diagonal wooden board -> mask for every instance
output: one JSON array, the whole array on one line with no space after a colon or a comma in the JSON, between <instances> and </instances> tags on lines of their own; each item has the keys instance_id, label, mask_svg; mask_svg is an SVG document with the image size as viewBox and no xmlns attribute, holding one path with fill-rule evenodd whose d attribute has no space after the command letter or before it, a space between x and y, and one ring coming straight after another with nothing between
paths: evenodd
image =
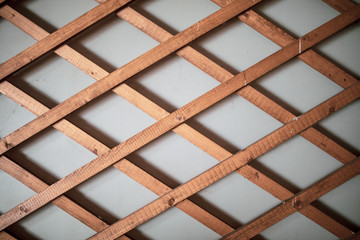
<instances>
[{"instance_id":1,"label":"diagonal wooden board","mask_svg":"<svg viewBox=\"0 0 360 240\"><path fill-rule=\"evenodd\" d=\"M84 169L92 169L91 172L98 170L103 167L96 166L95 162L93 162L88 165L86 165L79 171L75 172L64 179L59 181L58 183L51 186L48 190L41 193L35 196L35 197L36 199L38 195L39 199L37 200L41 200L41 201L40 205L45 203L45 202L49 200L45 200L43 197L39 197L41 195L45 196L44 192L51 193L49 194L54 194L54 192L58 186L56 185L61 185L63 181L64 182L65 182L71 178L78 181L78 180L82 181L83 179L87 178L84 173L81 177L81 179L79 179L80 175L76 176L79 177L75 179L74 175L76 175ZM338 25L340 20L343 24L347 20L349 21L348 15L344 19L344 15L340 15L342 16L336 18L332 20L327 24L324 25L317 30L323 30L325 25L327 28L329 24L336 28L334 29L340 29L344 26L339 26L342 24ZM312 39L308 41L305 41L305 49L312 46L317 41L312 41L314 40ZM179 119L176 114L180 112L179 110L184 110L184 108L177 110L175 113L169 116L173 118L178 121L182 120L182 121L186 119ZM109 154L106 154L102 156L102 160L106 159L105 157L107 156L111 156L120 157L116 155L111 155L117 153L113 151L110 151ZM32 204L28 206L23 206L28 212L33 211L32 206L34 205ZM271 56L271 60L276 59L280 56L279 55L279 53L278 53ZM228 84L222 84L224 85L220 85L225 90L229 91L230 90L226 88L230 85ZM138 142L134 143L134 141L129 141L127 146L129 146L129 144L135 144L135 147L138 146ZM289 49L297 47L296 43L289 45ZM187 107L189 106L193 106L198 109L199 105L194 106L193 103L195 102L193 102L189 104L191 105L186 105ZM145 135L143 131L140 135L135 135L137 136L141 136L141 135L146 137L146 133ZM263 61L259 63L262 67L264 65L264 61ZM25 203L27 204L34 200L30 199ZM354 12L356 13L357 9L353 10L351 13L355 15ZM330 34L328 31L326 35L322 35L322 37L325 37ZM233 84L237 83L233 81L228 81L227 83L229 82ZM292 51L292 54L296 55L297 53L298 52ZM253 76L257 74L253 73L249 75L246 76ZM241 74L237 77L242 77L243 79L244 74ZM290 57L291 59L291 55L286 56L286 54L284 54L284 57ZM202 96L204 97L209 96L209 93ZM275 66L268 66L268 69L272 69L270 68ZM153 127L155 126L155 127L160 124L158 123L159 124L154 124ZM319 39L315 39L319 42L321 38L317 38ZM32 203L36 203L39 204L39 203L40 202L36 201ZM251 81L252 78L248 78L246 79ZM278 52L282 53L280 55L283 55L281 50ZM313 32L309 35L312 36L311 34L316 34ZM217 88L213 90L219 90L219 88ZM190 116L191 112L186 116ZM211 93L215 91L211 91L210 90L210 95ZM266 59L267 62L270 59ZM279 63L278 64L282 63L282 61L278 61L281 62ZM50 196L50 198L51 198L55 196ZM16 212L19 209L15 209ZM354 20L357 18L355 17L356 18L352 20ZM166 120L165 123L167 123ZM99 157L98 162L100 158ZM22 214L25 215L25 213ZM255 69L250 69L253 70ZM209 98L204 98L207 99ZM203 107L205 106L200 106Z\"/></svg>"},{"instance_id":2,"label":"diagonal wooden board","mask_svg":"<svg viewBox=\"0 0 360 240\"><path fill-rule=\"evenodd\" d=\"M220 10L187 29L165 42L159 45L123 67L108 75L100 81L92 85L69 99L18 130L2 139L0 148L5 151L11 148L40 130L60 119L71 111L76 109L115 86L129 77L147 67L198 37L250 7L260 1L237 1L227 7ZM102 159L110 157L113 161L109 166L119 160L116 149L112 149L96 160L103 163ZM139 146L139 142L135 142L131 139L116 147L118 151L125 145L132 147L126 149L131 151L133 147ZM33 207L28 207L26 213L17 209L19 213L13 220L18 220L36 209ZM98 168L94 162L83 167L82 169L93 168L92 175L96 174ZM11 223L3 220L7 214L0 216L2 228ZM68 179L77 185L74 181L69 179L76 178L81 181L86 180L81 178L77 178L75 173L68 175ZM14 142L9 141L8 137L12 138L14 135L22 138L15 140L17 144L13 145ZM37 201L37 204L45 204L45 201ZM140 133L134 138L138 138L144 133ZM37 195L44 195L45 190ZM57 185L52 185L49 189L54 187L57 188ZM156 123L152 128L156 128ZM152 131L150 128L146 131ZM177 119L178 125L180 122ZM80 173L83 170L79 169ZM58 183L62 181L61 179Z\"/></svg>"},{"instance_id":3,"label":"diagonal wooden board","mask_svg":"<svg viewBox=\"0 0 360 240\"><path fill-rule=\"evenodd\" d=\"M334 112L352 102L360 97L360 83L356 83L343 91L302 115L297 119L292 121L251 145L242 151L237 153L201 174L178 187L114 224L108 228L88 239L113 239L122 235L139 225L165 211L170 208L175 204L180 202L219 180L263 154L286 141L312 125L328 116Z\"/></svg>"},{"instance_id":4,"label":"diagonal wooden board","mask_svg":"<svg viewBox=\"0 0 360 240\"><path fill-rule=\"evenodd\" d=\"M2 64L0 66L0 80L20 69L41 56L47 52L68 40L77 34L95 23L116 10L133 0L107 0L106 2L102 3L58 30L48 36L42 40L36 43Z\"/></svg>"},{"instance_id":5,"label":"diagonal wooden board","mask_svg":"<svg viewBox=\"0 0 360 240\"><path fill-rule=\"evenodd\" d=\"M231 240L236 239L249 239L260 233L262 231L275 224L293 213L303 208L320 197L337 187L356 176L360 173L360 159L357 158L343 166L331 174L304 190L294 196L288 200L247 224L231 233L223 238Z\"/></svg>"},{"instance_id":6,"label":"diagonal wooden board","mask_svg":"<svg viewBox=\"0 0 360 240\"><path fill-rule=\"evenodd\" d=\"M235 16L262 0L239 0L219 10L178 34L157 46L120 68L116 70L99 81L91 85L50 110L39 117L0 140L0 154L2 154L54 123L99 96L113 88L137 73L143 70L182 47Z\"/></svg>"},{"instance_id":7,"label":"diagonal wooden board","mask_svg":"<svg viewBox=\"0 0 360 240\"><path fill-rule=\"evenodd\" d=\"M238 172L247 178L283 201L292 196L292 193L281 186L252 167L248 165L242 168ZM157 194L162 195L171 190L167 187L162 187L161 183L157 183L155 189L153 184L147 183L158 181L128 161L124 159L120 163L113 165L138 182ZM223 152L227 157L212 153L220 161L232 155L214 143L185 124L183 124L173 130L193 143L211 154L208 149L213 149L217 152ZM310 205L300 212L341 238L351 235L351 231L345 228L340 224ZM69 47L65 45L54 51L87 73L89 68L91 71L90 75L96 76L100 75L99 79L108 74L97 66L84 57ZM8 6L3 8L0 14L14 24L37 39L49 35L46 32L24 17L16 11ZM9 97L34 113L40 115L47 110L33 99L26 97L24 92L16 90L14 86L10 84L0 84L2 92ZM190 207L192 203L190 202L179 208L221 235L225 235L230 228L228 227L212 216L203 211L195 211L196 206ZM95 153L99 154L108 150L99 143L91 143L96 141L78 129L70 123L66 123L67 127L55 127ZM142 28L135 24L139 28L145 30L150 27L158 32L165 31L161 29L142 16L137 13L129 7L118 12L118 16L127 16L123 19L129 19L129 15L136 18L147 24ZM204 57L199 58L199 53L189 47L184 48L176 53L185 57L191 54L196 55L187 59L195 65L205 59L208 66L216 64ZM130 90L134 99L127 97L130 102L137 101L144 99L139 105L144 111L149 112L144 107L149 100L135 92L135 90ZM79 211L73 212L68 208L68 212L86 224L90 221L85 217L79 215ZM269 102L270 100L258 93L258 100ZM123 84L112 90L124 97L121 91L116 90L121 88ZM169 114L164 110L159 109L155 112L164 112L163 116ZM6 171L19 180L18 175L13 175L14 171ZM250 88L254 92L257 91L248 85L243 89ZM14 164L9 163L6 167L13 168ZM88 147L92 145L94 146L101 145L95 149ZM158 119L155 114L150 111L149 114ZM186 131L180 131L181 126L185 127ZM161 107L153 105L152 110ZM32 184L28 181L22 182L27 185ZM220 69L226 74L228 73L220 67L216 69ZM170 38L171 34L162 34ZM208 143L204 146L199 143ZM44 111L36 111L40 109L44 109ZM25 170L17 170L18 173ZM311 127L304 132L311 130ZM79 66L79 62L84 64ZM354 155L349 159L354 159ZM256 174L257 178L253 178ZM192 59L197 61L193 62Z\"/></svg>"}]
</instances>

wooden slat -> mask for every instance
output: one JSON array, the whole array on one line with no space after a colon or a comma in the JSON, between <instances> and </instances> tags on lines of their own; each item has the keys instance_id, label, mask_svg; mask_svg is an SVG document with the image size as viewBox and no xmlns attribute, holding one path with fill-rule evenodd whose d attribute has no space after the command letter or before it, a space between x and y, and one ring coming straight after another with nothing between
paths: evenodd
<instances>
[{"instance_id":1,"label":"wooden slat","mask_svg":"<svg viewBox=\"0 0 360 240\"><path fill-rule=\"evenodd\" d=\"M0 80L20 69L52 49L63 43L69 39L90 26L118 9L131 1L132 0L109 0L92 9L86 13L69 23L60 29L56 31L47 37L31 46L15 56L0 65Z\"/></svg>"},{"instance_id":2,"label":"wooden slat","mask_svg":"<svg viewBox=\"0 0 360 240\"><path fill-rule=\"evenodd\" d=\"M45 204L106 168L137 149L160 136L183 122L198 113L229 95L235 91L259 77L297 55L298 40L275 53L251 67L245 71L203 95L154 124L114 148L96 159L80 168L59 181L40 193L30 198L6 213L0 216L0 228L2 229L24 217ZM358 6L333 19L301 38L305 50L356 20L360 17L359 6ZM357 91L357 84L346 92L350 93L353 88ZM347 99L352 97L357 93L352 93ZM330 109L337 110L335 106ZM21 212L20 208L25 210Z\"/></svg>"},{"instance_id":3,"label":"wooden slat","mask_svg":"<svg viewBox=\"0 0 360 240\"><path fill-rule=\"evenodd\" d=\"M334 64L314 51L310 49L303 53L299 55L298 58L316 70L320 73L332 80L339 85L344 88L348 87L357 81L357 79ZM296 39L285 31L264 18L252 10L249 10L244 13L238 16L239 19L275 43L282 47L284 47ZM215 3L222 7L227 5L219 0L211 0ZM353 3L352 7L356 5Z\"/></svg>"},{"instance_id":4,"label":"wooden slat","mask_svg":"<svg viewBox=\"0 0 360 240\"><path fill-rule=\"evenodd\" d=\"M4 231L1 231L0 234L0 239L3 240L16 240L16 238Z\"/></svg>"},{"instance_id":5,"label":"wooden slat","mask_svg":"<svg viewBox=\"0 0 360 240\"><path fill-rule=\"evenodd\" d=\"M120 68L105 77L99 81L86 88L70 98L55 107L43 115L32 121L0 140L0 155L17 145L79 108L102 94L118 85L132 76L150 66L161 59L201 36L207 32L237 15L241 12L261 1L262 0L239 0L221 9L188 28L175 36L162 43Z\"/></svg>"},{"instance_id":6,"label":"wooden slat","mask_svg":"<svg viewBox=\"0 0 360 240\"><path fill-rule=\"evenodd\" d=\"M225 160L201 174L176 188L142 208L129 215L123 219L113 224L108 228L88 239L112 239L122 235L136 227L170 208L175 204L180 202L194 194L219 180L263 154L281 144L305 129L328 116L334 112L350 103L360 97L360 83L356 83L343 91L302 115L296 120L292 121L253 144L242 151Z\"/></svg>"},{"instance_id":7,"label":"wooden slat","mask_svg":"<svg viewBox=\"0 0 360 240\"><path fill-rule=\"evenodd\" d=\"M357 158L337 170L328 176L324 178L315 184L297 194L282 204L276 207L242 227L236 230L232 233L223 238L226 239L249 239L251 238L295 212L303 208L320 197L356 176L360 173L360 159Z\"/></svg>"},{"instance_id":8,"label":"wooden slat","mask_svg":"<svg viewBox=\"0 0 360 240\"><path fill-rule=\"evenodd\" d=\"M220 161L230 157L232 154L184 123L177 127L173 131L191 142ZM263 174L252 167L248 165L242 168L237 172L278 198L283 201L294 195L292 193ZM123 87L124 83L112 90L134 104L157 120L159 120L169 114L169 113L134 90L127 86ZM170 189L125 159L123 161L113 165L141 184L160 196L170 190ZM68 46L65 45L55 51L60 56L66 59L83 71L100 79L108 74L107 72ZM53 126L61 131L91 151L98 155L107 152L108 148L74 126L70 123L66 123L67 127L58 127L59 123ZM351 231L317 209L308 205L309 210L303 214L330 231L340 238L346 237L350 235ZM31 98L10 84L4 86L0 84L0 91L7 96L19 104L31 111L35 114L40 115L48 110L35 100ZM1 15L9 20L24 31L31 35L38 40L48 35L48 33L10 7ZM225 224L220 222L211 215L207 214L202 214L202 210L196 211L193 208L183 209L184 212L190 214L204 224L222 236L232 230ZM207 66L205 70L210 69L214 69L213 64L221 71L220 77L227 74L232 75L222 68L190 47L186 47L176 53L190 60L189 61L195 64L205 60L205 64L196 64L202 66ZM168 38L172 36L171 35L129 7L118 12L118 16L127 16L123 19L127 20L130 15L144 23L140 26L138 23L136 26L142 29L153 29L158 33L165 32L164 36ZM259 101L264 102L271 101L263 97L259 92ZM128 166L128 168L119 168L119 166ZM42 111L36 111L36 109L45 109ZM244 88L248 88L252 89L251 85ZM9 15L14 17L9 19ZM91 68L91 72L87 71ZM254 88L253 91L257 92Z\"/></svg>"},{"instance_id":9,"label":"wooden slat","mask_svg":"<svg viewBox=\"0 0 360 240\"><path fill-rule=\"evenodd\" d=\"M350 0L321 0L333 8L341 13L347 10L356 5L355 3ZM360 21L357 21L356 24L360 26Z\"/></svg>"},{"instance_id":10,"label":"wooden slat","mask_svg":"<svg viewBox=\"0 0 360 240\"><path fill-rule=\"evenodd\" d=\"M237 94L243 97L282 123L286 123L297 117L270 99L265 96L249 85L237 91ZM320 132L313 128L309 128L300 135L341 162L345 163L355 158L356 156ZM223 82L234 76L232 74L210 60L189 46L187 46L176 53L196 66L220 82ZM173 36L129 7L127 7L117 13L120 17L155 39L160 42L164 41ZM308 50L297 57L303 59L309 64L313 64L314 68L324 72L324 69L330 69L336 73L333 73L333 80L340 83L342 87L346 87L356 82L356 79L311 50ZM286 33L265 19L254 13L251 21L244 21L249 24L253 21L260 21L269 28L257 29L267 36L274 36L279 32L286 37L280 42L283 47L284 42L288 43L289 38ZM143 102L136 97L131 96L127 97L123 97L150 115L152 113L143 108ZM307 54L310 51L313 52L309 58ZM152 108L148 108L162 113L162 111ZM244 14L240 14L242 20ZM270 29L277 29L275 31Z\"/></svg>"},{"instance_id":11,"label":"wooden slat","mask_svg":"<svg viewBox=\"0 0 360 240\"><path fill-rule=\"evenodd\" d=\"M62 132L73 139L80 144L97 155L100 155L110 150L110 148L83 131L70 122L64 119L53 125L54 128ZM158 195L160 196L171 190L170 188L135 165L126 159L122 159L122 161L114 165L114 167L123 172ZM191 201L187 201L177 206L178 208L208 227L220 235L223 236L230 232L234 229L214 216L192 202ZM49 109L25 93L13 86L10 82L5 81L0 84L0 92L7 96L33 113L37 115L40 115L49 110ZM71 212L76 207L71 207L69 213L86 224L91 224L91 227L95 230L99 228L99 223L97 219L92 219L92 216L88 216L88 213L79 211ZM36 181L33 182L27 178L25 182L23 178L16 178L29 187L33 189L33 184L36 184ZM21 172L26 170L18 170L15 172ZM11 171L6 171L13 176ZM68 204L69 207L73 205ZM17 168L21 168L18 165ZM20 174L22 177L24 174Z\"/></svg>"}]
</instances>

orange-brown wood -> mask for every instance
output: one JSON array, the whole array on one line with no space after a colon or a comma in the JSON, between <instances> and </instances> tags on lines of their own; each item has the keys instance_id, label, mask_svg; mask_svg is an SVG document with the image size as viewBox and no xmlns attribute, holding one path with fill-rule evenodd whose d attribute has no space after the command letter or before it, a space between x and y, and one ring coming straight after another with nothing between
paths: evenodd
<instances>
[{"instance_id":1,"label":"orange-brown wood","mask_svg":"<svg viewBox=\"0 0 360 240\"><path fill-rule=\"evenodd\" d=\"M74 20L62 28L56 31L42 40L33 45L0 65L0 80L20 69L44 54L50 50L56 47L80 32L98 21L131 1L132 0L109 0L92 9L78 18Z\"/></svg>"},{"instance_id":2,"label":"orange-brown wood","mask_svg":"<svg viewBox=\"0 0 360 240\"><path fill-rule=\"evenodd\" d=\"M132 76L150 66L156 62L182 47L235 16L262 0L239 0L221 9L192 26L157 46L120 68L105 77L99 81L91 85L39 117L0 140L0 154L2 154L64 117L104 93L115 87Z\"/></svg>"},{"instance_id":3,"label":"orange-brown wood","mask_svg":"<svg viewBox=\"0 0 360 240\"><path fill-rule=\"evenodd\" d=\"M173 130L200 148L207 152L220 161L230 157L232 154L184 123ZM287 199L292 196L292 193L263 174L252 167L248 165L242 168L238 172L282 201ZM134 104L158 120L169 114L169 113L137 92L124 84L123 84L112 90ZM125 164L120 163L113 165L138 182L157 194L162 195L170 190L151 176L126 160L123 160ZM108 73L72 49L65 45L55 51L60 56L64 58L85 72L99 79L107 75ZM339 237L343 238L351 234L350 230L312 206L308 206L309 211L302 211L308 217ZM48 34L42 29L10 7L6 7L1 15L38 40L44 37ZM61 131L96 154L100 154L110 150L85 133L78 134L82 132L70 123L66 123L66 128L57 127L58 123L54 127ZM10 84L4 85L0 85L0 91L10 98L31 111L37 115L40 115L49 109L37 112L32 109L41 109L41 104L20 91ZM176 53L190 60L194 65L207 66L204 70L211 69L215 66L221 71L222 76L227 74L232 75L222 68L190 47L186 47ZM140 19L144 26L136 25L139 28L151 33L156 32L165 32L164 36L168 38L172 36L171 35L129 7L118 12L118 16L124 16L125 21L131 16L136 19ZM202 214L202 211L196 211L196 214L192 214L195 218L222 236L231 231L231 229L208 214ZM250 86L246 86L244 89L249 88L255 92L255 96L262 102L272 102L260 93L256 94L257 91ZM117 166L127 165L129 169L121 168ZM195 211L182 210L187 213L194 213ZM204 60L206 64L196 64ZM98 74L94 69L100 69ZM87 70L92 69L91 73ZM65 119L61 122L67 122ZM151 107L147 107L150 103ZM150 28L154 30L149 31Z\"/></svg>"},{"instance_id":4,"label":"orange-brown wood","mask_svg":"<svg viewBox=\"0 0 360 240\"><path fill-rule=\"evenodd\" d=\"M276 207L237 230L223 238L226 239L249 239L258 234L262 231L280 221L295 212L303 208L318 198L344 183L352 178L356 176L360 173L360 159L358 158L345 165L317 183L302 191L280 205Z\"/></svg>"},{"instance_id":5,"label":"orange-brown wood","mask_svg":"<svg viewBox=\"0 0 360 240\"><path fill-rule=\"evenodd\" d=\"M187 119L230 94L242 86L246 85L246 81L250 82L298 54L297 50L298 40L256 64L237 76L224 83L179 109L170 115L139 133L133 137L74 172L65 177L42 192L36 195L4 214L0 217L2 229L25 216L75 186L89 178L100 171L114 163L123 157L178 125ZM331 20L303 37L302 38L304 50L305 50L359 18L358 6L343 14ZM353 89L355 93L349 95L349 99L356 95L357 85L355 85L345 91L350 93ZM27 211L20 211L20 207L25 210ZM330 109L337 110L335 106Z\"/></svg>"},{"instance_id":6,"label":"orange-brown wood","mask_svg":"<svg viewBox=\"0 0 360 240\"><path fill-rule=\"evenodd\" d=\"M103 231L90 238L91 239L112 239L120 236L131 230L141 224L156 216L199 191L219 180L263 154L272 149L296 135L300 132L360 97L360 83L356 83L350 87L309 111L305 113L296 120L292 121L253 144L248 147L244 150L223 161L215 166L171 191L151 203L122 219Z\"/></svg>"}]
</instances>

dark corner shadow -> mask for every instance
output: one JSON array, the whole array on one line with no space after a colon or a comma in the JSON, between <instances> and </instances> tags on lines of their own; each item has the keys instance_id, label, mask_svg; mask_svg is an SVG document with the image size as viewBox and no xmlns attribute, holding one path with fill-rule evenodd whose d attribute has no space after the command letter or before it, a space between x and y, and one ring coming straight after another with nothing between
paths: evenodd
<instances>
[{"instance_id":1,"label":"dark corner shadow","mask_svg":"<svg viewBox=\"0 0 360 240\"><path fill-rule=\"evenodd\" d=\"M119 21L118 15L110 14L92 25L92 26L86 29L75 36L66 43L72 48L91 61L102 68L109 73L111 73L118 68L112 64L105 59L99 56L94 53L87 47L83 45L83 42L90 38L94 38L101 37L99 33L102 29L106 29L106 25L111 25Z\"/></svg>"},{"instance_id":2,"label":"dark corner shadow","mask_svg":"<svg viewBox=\"0 0 360 240\"><path fill-rule=\"evenodd\" d=\"M27 18L29 19L37 25L44 29L46 31L50 33L51 33L57 30L57 28L49 23L47 22L39 16L30 10L26 8L23 4L24 4L24 1L20 0L13 0L11 1L10 1L9 5ZM34 0L28 0L30 1L25 1L27 2L36 1Z\"/></svg>"},{"instance_id":3,"label":"dark corner shadow","mask_svg":"<svg viewBox=\"0 0 360 240\"><path fill-rule=\"evenodd\" d=\"M96 108L93 106L98 105L102 105L98 103L104 101L109 97L109 93L105 93L92 101L83 106L67 116L66 119L79 128L105 145L111 149L119 144L119 141L115 139L108 135L85 119L81 116L83 112L89 109ZM121 109L118 110L121 111Z\"/></svg>"},{"instance_id":4,"label":"dark corner shadow","mask_svg":"<svg viewBox=\"0 0 360 240\"><path fill-rule=\"evenodd\" d=\"M332 133L325 128L321 126L318 124L317 124L312 127L314 128L320 132L325 135L332 140L337 143L342 147L344 148L353 154L357 156L359 156L360 155L360 151L356 149L352 146Z\"/></svg>"},{"instance_id":5,"label":"dark corner shadow","mask_svg":"<svg viewBox=\"0 0 360 240\"><path fill-rule=\"evenodd\" d=\"M291 105L290 105L285 101L280 98L263 87L257 82L259 81L255 81L250 84L255 90L256 90L265 96L270 99L278 105L279 105L287 111L295 115L295 116L299 116L303 113ZM259 80L260 82L262 78L259 78Z\"/></svg>"},{"instance_id":6,"label":"dark corner shadow","mask_svg":"<svg viewBox=\"0 0 360 240\"><path fill-rule=\"evenodd\" d=\"M239 24L239 21L237 18L232 18L225 23L213 29L197 39L191 43L190 42L191 47L192 47L206 57L229 72L234 75L238 74L245 69L240 69L242 70L237 69L230 63L223 60L214 54L212 53L202 46L204 41L208 41L221 35L223 34L221 32L227 29L230 29L234 27L234 25Z\"/></svg>"},{"instance_id":7,"label":"dark corner shadow","mask_svg":"<svg viewBox=\"0 0 360 240\"><path fill-rule=\"evenodd\" d=\"M34 236L18 223L15 223L8 227L6 231L8 231L8 233L17 239L35 240L38 240Z\"/></svg>"},{"instance_id":8,"label":"dark corner shadow","mask_svg":"<svg viewBox=\"0 0 360 240\"><path fill-rule=\"evenodd\" d=\"M310 204L317 208L321 211L325 213L327 215L351 230L351 231L356 232L360 230L360 227L354 223L352 222L341 214L327 206L327 205L320 202L320 201L317 200Z\"/></svg>"},{"instance_id":9,"label":"dark corner shadow","mask_svg":"<svg viewBox=\"0 0 360 240\"><path fill-rule=\"evenodd\" d=\"M187 124L194 129L199 132L207 138L214 142L226 150L233 154L237 153L238 152L242 150L240 149L227 140L215 133L210 129L202 124L196 120L196 117L190 119L186 121L186 125ZM211 111L211 107L208 109L204 111L208 111L207 110Z\"/></svg>"},{"instance_id":10,"label":"dark corner shadow","mask_svg":"<svg viewBox=\"0 0 360 240\"><path fill-rule=\"evenodd\" d=\"M290 182L286 179L282 177L277 173L267 167L257 160L255 158L255 160L249 163L249 165L256 169L256 170L260 172L274 181L281 186L285 188L295 194L301 191L302 190Z\"/></svg>"},{"instance_id":11,"label":"dark corner shadow","mask_svg":"<svg viewBox=\"0 0 360 240\"><path fill-rule=\"evenodd\" d=\"M172 189L177 187L181 184L179 182L161 170L154 166L136 153L137 152L133 152L125 158L127 159L135 165L141 169L161 182L165 184Z\"/></svg>"},{"instance_id":12,"label":"dark corner shadow","mask_svg":"<svg viewBox=\"0 0 360 240\"><path fill-rule=\"evenodd\" d=\"M130 4L130 7L134 9L135 11L139 13L143 16L162 28L173 35L176 35L178 32L166 23L162 21L147 11L145 9L144 5L149 4L147 3L155 1L153 0L147 0L145 1L136 1Z\"/></svg>"},{"instance_id":13,"label":"dark corner shadow","mask_svg":"<svg viewBox=\"0 0 360 240\"><path fill-rule=\"evenodd\" d=\"M314 46L313 50L320 55L327 59L327 60L346 72L347 73L357 79L359 79L360 77L358 74L352 71L345 66L340 63L337 59L333 59L330 55L326 54L326 52L320 50L321 47L324 46L333 41L337 41L337 40L341 42L341 37L346 34L353 31L360 26L353 24L351 25L342 29L338 32L325 39L315 46Z\"/></svg>"},{"instance_id":14,"label":"dark corner shadow","mask_svg":"<svg viewBox=\"0 0 360 240\"><path fill-rule=\"evenodd\" d=\"M54 183L59 180L59 179L48 172L40 166L27 158L25 155L18 151L10 151L6 153L9 159L13 161L22 167L41 180L50 185ZM96 204L91 200L87 198L80 192L76 189L72 189L65 194L67 196L76 203L96 216L100 216L106 223L111 224L119 220L113 215L106 210Z\"/></svg>"}]
</instances>

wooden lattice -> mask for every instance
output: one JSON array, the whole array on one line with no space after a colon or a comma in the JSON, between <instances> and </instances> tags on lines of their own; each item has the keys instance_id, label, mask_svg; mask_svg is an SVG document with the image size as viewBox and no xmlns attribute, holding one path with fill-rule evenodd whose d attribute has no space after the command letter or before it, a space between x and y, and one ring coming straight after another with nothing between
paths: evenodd
<instances>
[{"instance_id":1,"label":"wooden lattice","mask_svg":"<svg viewBox=\"0 0 360 240\"><path fill-rule=\"evenodd\" d=\"M338 10L341 14L305 35L296 39L251 9L255 4L261 4L261 0L238 0L234 1L212 0L223 8L174 36L169 33L127 5L132 0L107 0L62 28L50 34L17 11L7 1L0 1L1 6L0 11L1 16L37 40L37 43L0 65L0 92L39 117L0 140L0 166L2 170L38 193L0 216L1 239L13 239L8 227L50 202L62 209L97 232L91 239L128 239L126 233L172 207L176 207L214 231L226 239L249 239L297 211L318 224L341 239L359 236L351 229L310 203L357 175L360 170L360 160L357 156L312 126L360 97L360 87L358 80L311 49L315 45L358 20L360 16L360 6L348 0L326 0L328 4ZM187 124L187 120L233 93L238 94L285 125L241 151L233 154ZM123 82L174 52L220 82L220 85L173 112L168 112ZM117 15L161 43L149 51L113 72L109 73L64 43L72 37L115 11ZM115 223L110 225L97 216L68 198L63 194L110 166L115 167L158 195L158 199ZM298 134L345 165L301 192L293 193L252 166L247 164L253 160ZM298 58L343 88L344 90L300 116L295 115L252 87L250 83L294 57ZM54 127L94 153L99 157L50 186L6 156L6 152L50 126ZM124 157L169 131L173 131L221 162L215 166L176 188L172 189ZM187 44L191 42L234 17L248 25L283 48L235 76ZM159 121L115 147L111 149L70 122L64 117L110 90ZM236 229L210 212L205 210L187 198L235 171L284 202L248 223ZM8 77L49 51L54 52L98 81L55 107L50 109L12 84Z\"/></svg>"}]
</instances>

